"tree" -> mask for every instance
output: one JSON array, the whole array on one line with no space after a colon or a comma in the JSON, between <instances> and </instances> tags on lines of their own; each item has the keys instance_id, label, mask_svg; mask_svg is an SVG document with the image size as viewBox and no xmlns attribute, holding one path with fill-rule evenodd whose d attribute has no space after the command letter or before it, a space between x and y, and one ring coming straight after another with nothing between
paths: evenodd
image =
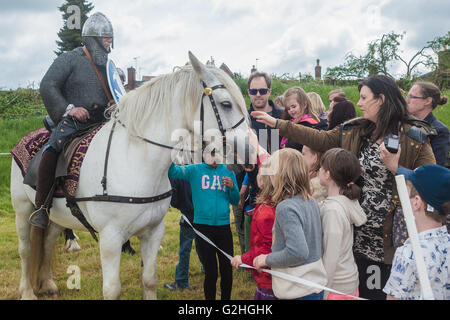
<instances>
[{"instance_id":1,"label":"tree","mask_svg":"<svg viewBox=\"0 0 450 320\"><path fill-rule=\"evenodd\" d=\"M62 13L64 25L57 34L60 39L56 41L58 49L55 53L58 56L64 52L73 50L82 44L81 29L88 17L89 12L94 8L94 5L84 0L66 0L66 2L58 8Z\"/></svg>"},{"instance_id":2,"label":"tree","mask_svg":"<svg viewBox=\"0 0 450 320\"><path fill-rule=\"evenodd\" d=\"M336 67L328 68L325 77L342 80L347 79L360 79L375 74L383 74L387 76L394 77L390 73L391 65L396 62L403 64L405 68L405 72L402 76L403 79L411 79L414 71L421 65L429 69L435 68L436 64L433 46L436 47L448 43L448 36L440 37L430 41L409 59L402 57L399 45L405 34L398 34L394 32L381 35L382 37L371 42L368 45L366 54L358 57L352 54L351 52L346 55L344 64Z\"/></svg>"}]
</instances>

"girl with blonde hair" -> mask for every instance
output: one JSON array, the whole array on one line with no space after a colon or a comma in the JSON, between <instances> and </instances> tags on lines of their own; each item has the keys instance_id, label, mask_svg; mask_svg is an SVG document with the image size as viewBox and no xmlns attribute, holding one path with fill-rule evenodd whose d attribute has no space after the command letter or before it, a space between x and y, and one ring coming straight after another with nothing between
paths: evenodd
<instances>
[{"instance_id":1,"label":"girl with blonde hair","mask_svg":"<svg viewBox=\"0 0 450 320\"><path fill-rule=\"evenodd\" d=\"M309 147L304 145L302 150L302 154L304 157L307 166L308 166L312 196L319 204L322 201L328 196L326 188L320 184L320 181L318 175L320 167L320 162L322 157L322 153Z\"/></svg>"},{"instance_id":2,"label":"girl with blonde hair","mask_svg":"<svg viewBox=\"0 0 450 320\"><path fill-rule=\"evenodd\" d=\"M293 87L286 90L283 96L283 103L285 107L281 119L288 120L293 123L309 127L320 129L326 129L328 125L324 125L320 120L319 115L313 109L310 99L304 90L300 87ZM303 146L292 141L289 141L287 137L283 137L280 144L280 148L294 148L301 152Z\"/></svg>"},{"instance_id":3,"label":"girl with blonde hair","mask_svg":"<svg viewBox=\"0 0 450 320\"><path fill-rule=\"evenodd\" d=\"M271 199L276 208L274 227L274 240L271 254L261 254L254 259L253 264L258 270L265 267L270 267L274 270L293 275L316 283L320 285L325 285L327 281L326 273L322 261L322 231L318 203L312 198L310 186L309 171L301 152L290 148L275 151L271 158L271 169L275 170L274 174L270 176L273 187ZM323 299L323 290L304 286L273 276L272 281L273 291L276 297L282 299L319 300Z\"/></svg>"},{"instance_id":4,"label":"girl with blonde hair","mask_svg":"<svg viewBox=\"0 0 450 320\"><path fill-rule=\"evenodd\" d=\"M327 117L326 110L325 106L320 96L320 95L315 92L308 92L307 95L310 99L313 112L318 115L320 119L325 119L325 121Z\"/></svg>"}]
</instances>

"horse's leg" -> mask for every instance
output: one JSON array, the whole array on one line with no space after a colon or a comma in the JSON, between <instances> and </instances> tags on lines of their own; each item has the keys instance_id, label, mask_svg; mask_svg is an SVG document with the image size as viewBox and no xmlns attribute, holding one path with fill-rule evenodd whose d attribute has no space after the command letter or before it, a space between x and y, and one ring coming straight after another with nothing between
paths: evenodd
<instances>
[{"instance_id":1,"label":"horse's leg","mask_svg":"<svg viewBox=\"0 0 450 320\"><path fill-rule=\"evenodd\" d=\"M21 260L21 277L19 291L23 300L36 300L37 298L33 291L31 279L30 259L31 255L31 246L30 235L31 225L28 220L31 213L33 212L34 208L31 202L27 201L19 205L14 205L14 209L16 214L16 229L18 236L18 241L19 253Z\"/></svg>"},{"instance_id":2,"label":"horse's leg","mask_svg":"<svg viewBox=\"0 0 450 320\"><path fill-rule=\"evenodd\" d=\"M149 228L139 235L141 246L141 254L143 262L142 282L143 286L143 299L148 300L157 300L156 288L157 290L157 273L156 264L157 254L162 240L164 235L165 228L164 219L162 219L159 225L153 228Z\"/></svg>"},{"instance_id":3,"label":"horse's leg","mask_svg":"<svg viewBox=\"0 0 450 320\"><path fill-rule=\"evenodd\" d=\"M53 298L57 298L59 294L58 289L55 283L52 278L52 256L54 247L59 236L64 228L52 222L51 221L47 228L44 240L44 252L40 270L39 271L38 282L40 286L38 294L44 294L48 295Z\"/></svg>"},{"instance_id":4,"label":"horse's leg","mask_svg":"<svg viewBox=\"0 0 450 320\"><path fill-rule=\"evenodd\" d=\"M10 187L11 197L11 201L16 217L16 229L18 236L18 249L21 260L21 278L19 288L21 299L28 300L36 300L37 298L33 291L33 285L31 279L31 271L32 267L30 259L31 257L31 243L30 236L31 226L28 219L34 210L33 203L28 198L25 191L23 183L23 178L20 170L15 161L12 159L11 168L11 183Z\"/></svg>"},{"instance_id":5,"label":"horse's leg","mask_svg":"<svg viewBox=\"0 0 450 320\"><path fill-rule=\"evenodd\" d=\"M121 251L124 240L121 234L116 230L112 230L112 228L105 228L100 233L100 251L102 267L103 281L103 293L104 299L111 300L119 299L121 291L120 274L120 267Z\"/></svg>"}]
</instances>

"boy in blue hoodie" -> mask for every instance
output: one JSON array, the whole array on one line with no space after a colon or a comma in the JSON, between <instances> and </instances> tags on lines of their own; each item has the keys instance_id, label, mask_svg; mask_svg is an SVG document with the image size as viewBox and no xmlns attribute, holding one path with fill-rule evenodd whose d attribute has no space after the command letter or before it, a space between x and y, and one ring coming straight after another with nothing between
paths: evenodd
<instances>
[{"instance_id":1,"label":"boy in blue hoodie","mask_svg":"<svg viewBox=\"0 0 450 320\"><path fill-rule=\"evenodd\" d=\"M233 256L233 242L230 224L230 204L237 205L240 199L240 195L237 185L235 174L220 163L220 156L213 152L205 156L205 163L188 165L181 167L172 163L168 173L169 178L183 179L189 181L192 191L192 199L194 207L194 227L208 238L226 253ZM216 284L218 275L216 254L219 261L219 267L221 278L221 300L227 300L231 299L232 279L232 267L227 258L211 245L197 236L197 244L199 253L202 257L203 263L205 269L204 292L206 300L216 300Z\"/></svg>"}]
</instances>

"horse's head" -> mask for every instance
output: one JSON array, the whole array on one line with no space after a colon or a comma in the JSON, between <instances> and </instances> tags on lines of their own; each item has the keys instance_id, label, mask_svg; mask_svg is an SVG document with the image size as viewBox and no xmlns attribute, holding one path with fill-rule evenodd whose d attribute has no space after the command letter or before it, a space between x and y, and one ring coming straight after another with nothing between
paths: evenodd
<instances>
[{"instance_id":1,"label":"horse's head","mask_svg":"<svg viewBox=\"0 0 450 320\"><path fill-rule=\"evenodd\" d=\"M213 150L224 156L224 162L228 164L245 161L249 152L248 135L248 113L245 106L245 101L239 88L233 80L223 71L214 67L207 67L203 64L189 51L189 60L202 85L203 89L202 95L199 107L200 131L200 135L199 139L202 139L204 148L203 154L209 153Z\"/></svg>"}]
</instances>

